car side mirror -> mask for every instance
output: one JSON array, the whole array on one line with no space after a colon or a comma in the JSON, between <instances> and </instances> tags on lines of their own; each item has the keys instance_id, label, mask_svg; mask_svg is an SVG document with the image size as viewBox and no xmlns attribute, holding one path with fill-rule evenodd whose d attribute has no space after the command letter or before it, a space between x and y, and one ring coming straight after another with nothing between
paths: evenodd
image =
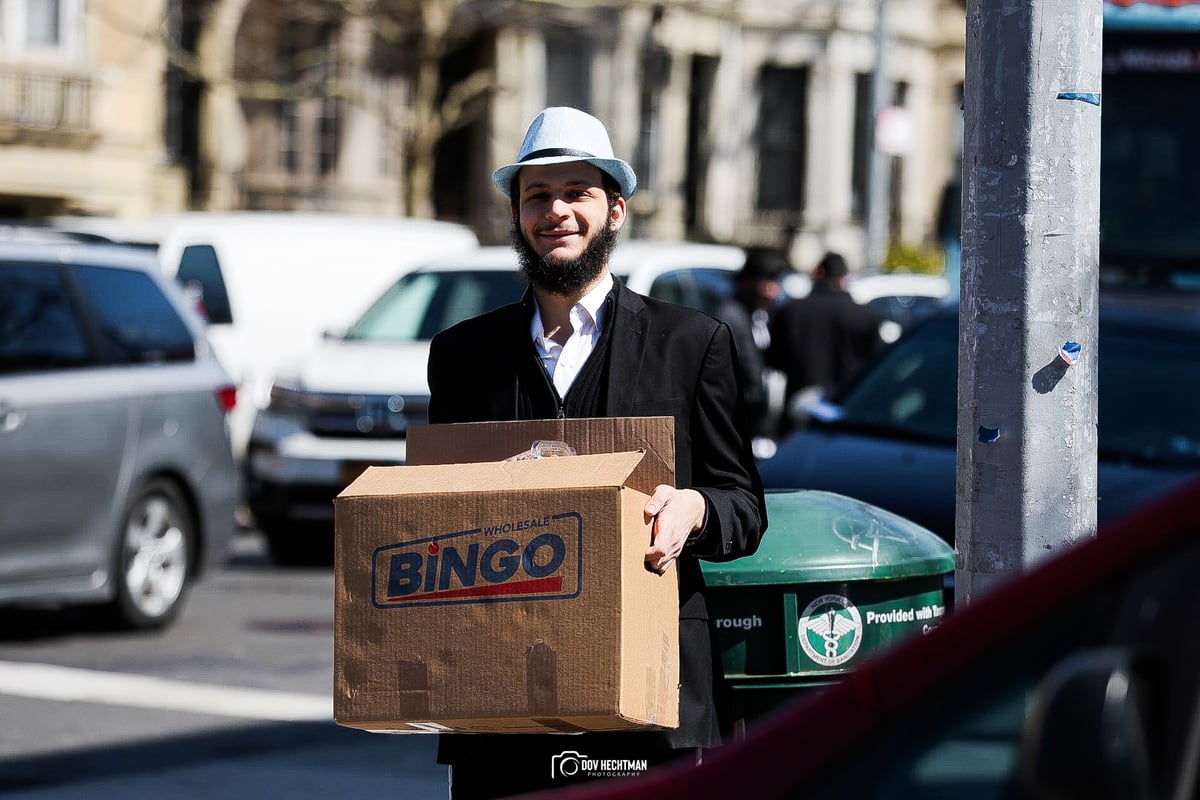
<instances>
[{"instance_id":1,"label":"car side mirror","mask_svg":"<svg viewBox=\"0 0 1200 800\"><path fill-rule=\"evenodd\" d=\"M1118 647L1076 653L1057 663L1038 685L1022 734L1014 797L1023 800L1145 800L1155 797L1146 724L1150 710L1151 692L1144 665L1136 664L1131 652Z\"/></svg>"},{"instance_id":2,"label":"car side mirror","mask_svg":"<svg viewBox=\"0 0 1200 800\"><path fill-rule=\"evenodd\" d=\"M348 332L347 330L340 328L330 328L322 331L322 340L328 340L339 341L345 339Z\"/></svg>"}]
</instances>

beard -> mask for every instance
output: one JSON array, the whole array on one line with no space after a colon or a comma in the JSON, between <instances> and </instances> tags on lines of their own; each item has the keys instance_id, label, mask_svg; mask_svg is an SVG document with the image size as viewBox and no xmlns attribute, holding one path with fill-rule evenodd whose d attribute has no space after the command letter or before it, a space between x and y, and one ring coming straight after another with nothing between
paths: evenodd
<instances>
[{"instance_id":1,"label":"beard","mask_svg":"<svg viewBox=\"0 0 1200 800\"><path fill-rule=\"evenodd\" d=\"M511 229L512 243L518 257L521 273L533 288L547 293L569 297L574 296L593 283L604 270L617 240L617 232L606 225L595 236L582 253L576 258L563 261L548 261L537 253L525 238L518 225L514 223Z\"/></svg>"}]
</instances>

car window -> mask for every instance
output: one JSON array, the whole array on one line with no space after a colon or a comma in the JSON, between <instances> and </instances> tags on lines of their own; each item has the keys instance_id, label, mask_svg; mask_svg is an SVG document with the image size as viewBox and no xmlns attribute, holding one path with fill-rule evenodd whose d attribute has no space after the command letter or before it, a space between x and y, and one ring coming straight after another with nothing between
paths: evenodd
<instances>
[{"instance_id":1,"label":"car window","mask_svg":"<svg viewBox=\"0 0 1200 800\"><path fill-rule=\"evenodd\" d=\"M1039 797L1185 797L1184 791L1169 792L1168 780L1160 780L1157 793L1144 792L1140 771L1151 780L1178 774L1180 789L1195 777L1181 777L1194 755L1195 741L1183 732L1195 728L1197 650L1195 643L1196 572L1200 559L1194 527L1170 545L1147 552L1136 545L1106 551L1104 559L1077 560L1084 577L1078 587L1052 589L1050 597L1010 596L1012 619L999 608L972 617L970 627L959 627L947 655L959 664L931 680L917 679L924 689L897 702L888 698L889 685L903 684L907 675L885 674L875 687L882 699L866 713L876 714L872 734L860 738L793 798L853 797L868 800L926 800L930 798L1013 799ZM1040 791L1030 791L1020 773L1043 775ZM1073 670L1083 664L1123 666L1120 672ZM862 726L863 707L847 711L848 727ZM1129 524L1113 536L1137 536L1139 531ZM909 668L921 669L920 660L908 659ZM1087 679L1063 682L1070 673ZM1117 781L1102 787L1096 780Z\"/></svg>"},{"instance_id":2,"label":"car window","mask_svg":"<svg viewBox=\"0 0 1200 800\"><path fill-rule=\"evenodd\" d=\"M347 338L351 340L390 342L428 341L438 332L461 321L520 299L525 289L525 282L518 272L506 270L456 270L452 271L420 271L406 274L372 305L349 331Z\"/></svg>"},{"instance_id":3,"label":"car window","mask_svg":"<svg viewBox=\"0 0 1200 800\"><path fill-rule=\"evenodd\" d=\"M938 298L919 296L911 296L889 295L870 300L867 304L877 310L884 318L897 322L903 328L909 327L917 321L932 314L942 306L943 301Z\"/></svg>"},{"instance_id":4,"label":"car window","mask_svg":"<svg viewBox=\"0 0 1200 800\"><path fill-rule=\"evenodd\" d=\"M1101 457L1148 463L1200 466L1200 418L1195 414L1196 398L1200 396L1200 371L1191 366L1200 363L1200 341L1179 336L1150 336L1120 329L1105 332L1102 325L1100 342L1097 439Z\"/></svg>"},{"instance_id":5,"label":"car window","mask_svg":"<svg viewBox=\"0 0 1200 800\"><path fill-rule=\"evenodd\" d=\"M804 799L837 796L881 800L922 800L933 797L1003 800L1010 797L1023 731L1038 684L1055 663L1073 649L1083 647L1094 631L1087 623L1088 615L1074 609L1050 615L1036 630L1026 631L1019 645L996 652L988 663L979 665L974 673L932 691L924 707L908 712L894 727L854 752L855 766L842 763L795 795Z\"/></svg>"},{"instance_id":6,"label":"car window","mask_svg":"<svg viewBox=\"0 0 1200 800\"><path fill-rule=\"evenodd\" d=\"M1200 465L1200 417L1193 412L1196 397L1200 395L1200 370L1181 369L1179 365L1200 363L1200 342L1180 336L1154 335L1100 325L1098 388L1098 448L1102 458L1161 464ZM957 420L957 321L953 316L929 320L889 350L837 399L840 404L839 424L949 442L955 441Z\"/></svg>"},{"instance_id":7,"label":"car window","mask_svg":"<svg viewBox=\"0 0 1200 800\"><path fill-rule=\"evenodd\" d=\"M733 271L710 267L691 267L663 273L653 281L648 292L649 296L666 301L698 309L707 313L713 313L724 298L728 297L732 292Z\"/></svg>"},{"instance_id":8,"label":"car window","mask_svg":"<svg viewBox=\"0 0 1200 800\"><path fill-rule=\"evenodd\" d=\"M1170 608L1171 601L1186 597L1181 571L1166 558L1161 568L1146 569L1146 577L1129 588L1124 576L1075 595L1066 604L1046 609L1034 622L991 641L983 656L925 693L924 701L879 726L879 734L869 739L796 797L815 798L838 796L880 800L921 800L946 797L997 800L1028 796L1013 792L1025 734L1039 721L1033 711L1040 686L1053 669L1073 655L1098 648L1123 648L1132 653L1145 653L1144 674L1165 682L1169 677L1175 647L1175 627L1186 611L1147 626L1138 620L1148 606ZM1111 754L1096 753L1097 767ZM991 633L982 630L974 635L991 640ZM1062 796L1084 796L1065 791ZM1079 725L1093 724L1089 718Z\"/></svg>"},{"instance_id":9,"label":"car window","mask_svg":"<svg viewBox=\"0 0 1200 800\"><path fill-rule=\"evenodd\" d=\"M0 374L50 370L87 365L90 359L90 352L83 332L72 308L61 270L32 265L4 264L0 266Z\"/></svg>"},{"instance_id":10,"label":"car window","mask_svg":"<svg viewBox=\"0 0 1200 800\"><path fill-rule=\"evenodd\" d=\"M76 266L73 271L96 322L105 360L117 363L131 363L189 361L196 357L192 335L175 308L150 276L137 270Z\"/></svg>"},{"instance_id":11,"label":"car window","mask_svg":"<svg viewBox=\"0 0 1200 800\"><path fill-rule=\"evenodd\" d=\"M184 248L181 254L179 268L176 274L176 279L186 290L198 287L204 315L210 324L232 324L232 312L218 257L214 248L209 245L192 245Z\"/></svg>"},{"instance_id":12,"label":"car window","mask_svg":"<svg viewBox=\"0 0 1200 800\"><path fill-rule=\"evenodd\" d=\"M957 324L955 318L942 318L929 321L886 351L881 359L841 398L843 422L863 427L907 433L917 437L953 442L956 436L957 414Z\"/></svg>"}]
</instances>

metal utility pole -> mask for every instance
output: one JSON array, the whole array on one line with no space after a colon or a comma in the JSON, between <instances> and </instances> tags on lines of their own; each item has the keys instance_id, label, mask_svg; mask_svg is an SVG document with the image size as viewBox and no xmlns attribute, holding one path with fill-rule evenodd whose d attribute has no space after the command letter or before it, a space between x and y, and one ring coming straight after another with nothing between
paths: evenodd
<instances>
[{"instance_id":1,"label":"metal utility pole","mask_svg":"<svg viewBox=\"0 0 1200 800\"><path fill-rule=\"evenodd\" d=\"M997 578L1018 571L1067 544L1095 533L1097 492L1097 324L1102 0L967 0L962 287L959 341L956 543L957 547L956 602L969 602Z\"/></svg>"},{"instance_id":2,"label":"metal utility pole","mask_svg":"<svg viewBox=\"0 0 1200 800\"><path fill-rule=\"evenodd\" d=\"M869 156L867 166L867 200L865 266L867 272L881 271L885 260L890 223L889 219L890 169L891 156L881 151L878 145L878 121L881 110L891 103L890 85L887 76L887 52L890 45L887 12L888 0L876 0L876 23L874 40L875 56L870 86L869 104L872 116Z\"/></svg>"}]
</instances>

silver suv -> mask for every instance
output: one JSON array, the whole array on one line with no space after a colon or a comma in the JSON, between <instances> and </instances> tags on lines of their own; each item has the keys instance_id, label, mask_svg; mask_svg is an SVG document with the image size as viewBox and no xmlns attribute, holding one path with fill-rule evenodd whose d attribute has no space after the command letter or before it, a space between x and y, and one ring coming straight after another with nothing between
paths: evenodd
<instances>
[{"instance_id":1,"label":"silver suv","mask_svg":"<svg viewBox=\"0 0 1200 800\"><path fill-rule=\"evenodd\" d=\"M164 279L153 256L128 248L76 243L0 243L0 501L0 603L96 603L123 627L160 628L176 618L191 581L209 567L222 564L234 523L237 482L226 417L237 398L227 375L208 348L203 325L174 284Z\"/></svg>"}]
</instances>

